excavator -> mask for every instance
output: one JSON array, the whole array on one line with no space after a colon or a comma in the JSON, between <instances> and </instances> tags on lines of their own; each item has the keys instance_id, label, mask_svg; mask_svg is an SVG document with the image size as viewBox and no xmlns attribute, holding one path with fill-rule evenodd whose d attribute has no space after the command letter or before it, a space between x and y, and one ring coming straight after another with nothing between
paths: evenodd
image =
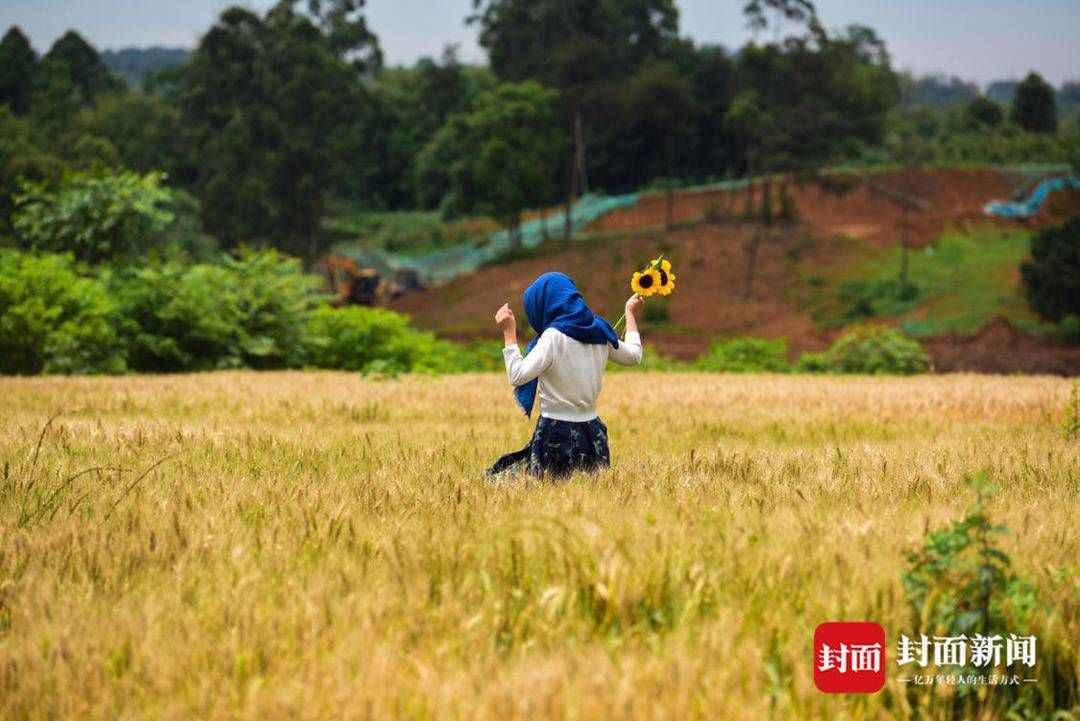
<instances>
[{"instance_id":1,"label":"excavator","mask_svg":"<svg viewBox=\"0 0 1080 721\"><path fill-rule=\"evenodd\" d=\"M324 261L331 291L338 296L338 305L359 305L372 306L399 296L404 292L419 289L421 285L416 272L411 269L400 269L393 280L382 278L377 270L369 267L361 268L354 259L346 256L330 254L325 257Z\"/></svg>"}]
</instances>

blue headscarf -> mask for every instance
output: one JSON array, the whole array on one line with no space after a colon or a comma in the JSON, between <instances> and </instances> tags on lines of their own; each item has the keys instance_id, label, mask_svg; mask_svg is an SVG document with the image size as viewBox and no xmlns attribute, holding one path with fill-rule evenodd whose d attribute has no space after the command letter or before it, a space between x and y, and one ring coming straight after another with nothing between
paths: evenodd
<instances>
[{"instance_id":1,"label":"blue headscarf","mask_svg":"<svg viewBox=\"0 0 1080 721\"><path fill-rule=\"evenodd\" d=\"M578 291L574 283L566 274L550 272L542 275L525 290L523 297L525 312L536 336L526 347L526 355L533 349L542 333L549 328L555 328L573 339L590 344L611 343L616 349L619 343L617 335L611 325L604 319L593 314ZM515 396L527 416L530 416L539 382L535 379L515 388Z\"/></svg>"}]
</instances>

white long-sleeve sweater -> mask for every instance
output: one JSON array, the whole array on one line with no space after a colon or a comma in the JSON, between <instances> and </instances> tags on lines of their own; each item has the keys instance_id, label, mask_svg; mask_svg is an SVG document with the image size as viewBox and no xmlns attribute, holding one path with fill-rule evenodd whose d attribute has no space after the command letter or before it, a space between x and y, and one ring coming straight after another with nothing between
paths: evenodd
<instances>
[{"instance_id":1,"label":"white long-sleeve sweater","mask_svg":"<svg viewBox=\"0 0 1080 721\"><path fill-rule=\"evenodd\" d=\"M617 349L608 344L587 344L571 338L555 328L548 328L541 335L535 347L524 358L518 345L508 345L503 350L508 380L512 386L521 386L537 377L541 415L555 420L574 421L587 421L597 417L596 404L601 388L604 369L608 360L623 365L637 365L642 360L642 347L639 332L628 332Z\"/></svg>"}]
</instances>

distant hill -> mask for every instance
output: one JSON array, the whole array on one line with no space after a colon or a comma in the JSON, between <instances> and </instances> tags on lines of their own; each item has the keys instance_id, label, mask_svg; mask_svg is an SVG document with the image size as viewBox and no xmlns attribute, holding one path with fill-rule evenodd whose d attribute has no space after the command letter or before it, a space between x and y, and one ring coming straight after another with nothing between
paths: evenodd
<instances>
[{"instance_id":1,"label":"distant hill","mask_svg":"<svg viewBox=\"0 0 1080 721\"><path fill-rule=\"evenodd\" d=\"M1016 80L998 80L989 84L986 90L986 97L999 103L1006 105L1011 104L1016 87L1020 82Z\"/></svg>"},{"instance_id":2,"label":"distant hill","mask_svg":"<svg viewBox=\"0 0 1080 721\"><path fill-rule=\"evenodd\" d=\"M151 73L182 64L186 61L191 51L187 48L154 46L146 48L129 47L116 50L103 50L100 55L103 62L113 73L123 78L129 86L136 87Z\"/></svg>"},{"instance_id":3,"label":"distant hill","mask_svg":"<svg viewBox=\"0 0 1080 721\"><path fill-rule=\"evenodd\" d=\"M943 75L929 75L915 78L905 72L901 77L901 106L905 108L929 107L938 110L944 110L953 105L967 102L981 95L978 86L971 82L965 81L955 76L947 77Z\"/></svg>"}]
</instances>

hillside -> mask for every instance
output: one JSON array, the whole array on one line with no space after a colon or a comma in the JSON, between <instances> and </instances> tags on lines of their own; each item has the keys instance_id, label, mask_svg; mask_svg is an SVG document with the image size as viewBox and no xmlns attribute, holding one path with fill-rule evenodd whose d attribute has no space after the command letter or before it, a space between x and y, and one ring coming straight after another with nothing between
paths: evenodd
<instances>
[{"instance_id":1,"label":"hillside","mask_svg":"<svg viewBox=\"0 0 1080 721\"><path fill-rule=\"evenodd\" d=\"M124 79L129 86L138 88L146 77L155 72L180 65L186 61L191 51L187 48L154 46L145 48L129 47L116 50L106 49L101 52L101 60L110 71Z\"/></svg>"},{"instance_id":2,"label":"hillside","mask_svg":"<svg viewBox=\"0 0 1080 721\"><path fill-rule=\"evenodd\" d=\"M419 326L459 340L491 336L491 314L504 300L519 308L522 290L540 273L557 268L574 277L594 309L614 319L620 314L630 272L661 251L674 260L679 288L672 298L650 301L647 311L647 337L662 354L688 359L706 352L713 336L787 337L793 353L824 349L843 329L835 299L849 281L896 275L898 246L905 223L913 251L912 282L926 286L924 299L902 313L886 314L875 320L896 323L906 320L905 330L922 334L941 368L1070 373L1080 372L1080 349L1063 347L1031 331L1042 330L1021 299L1017 264L1026 253L1026 233L1046 219L1024 223L986 218L981 207L991 199L1009 197L1018 181L995 170L950 168L853 176L854 185L841 196L811 185L791 188L797 220L768 227L731 218L745 205L745 191L697 190L677 196L675 231L663 232L664 196L645 196L633 207L611 212L589 227L590 237L568 244L553 241L529 258L486 267L452 282L398 298L389 307L411 315ZM750 297L746 298L746 245L756 233L760 240ZM981 326L1008 327L1000 349L975 340ZM915 195L927 205L904 216L896 192ZM976 297L966 292L974 285L983 289ZM955 241L973 234L982 241Z\"/></svg>"}]
</instances>

